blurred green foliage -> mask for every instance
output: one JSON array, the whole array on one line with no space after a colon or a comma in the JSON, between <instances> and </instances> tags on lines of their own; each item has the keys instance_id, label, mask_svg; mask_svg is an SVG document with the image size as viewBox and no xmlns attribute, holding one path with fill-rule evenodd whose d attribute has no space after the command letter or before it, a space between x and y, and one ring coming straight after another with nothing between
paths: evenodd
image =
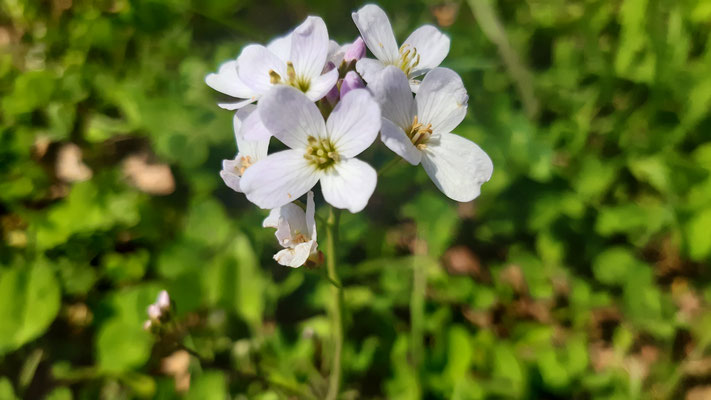
<instances>
[{"instance_id":1,"label":"blurred green foliage","mask_svg":"<svg viewBox=\"0 0 711 400\"><path fill-rule=\"evenodd\" d=\"M440 23L453 40L446 65L460 72L470 92L469 116L456 132L478 142L493 158L496 172L474 204L457 205L441 196L420 169L401 165L384 175L365 213L343 216L340 272L344 282L347 313L343 397L404 399L565 398L593 399L710 398L711 274L711 1L705 0L515 0L452 2L383 0L400 40L421 23ZM250 42L263 42L294 27L309 13L324 16L332 37L343 43L357 35L349 16L361 3L328 1L180 0L0 0L0 309L0 399L76 399L173 398L186 390L189 399L322 397L329 368L328 284L320 270L283 268L270 259L277 247L271 230L260 228L264 214L224 186L217 175L221 159L235 155L230 113L215 106L220 96L205 85L202 78ZM159 341L142 329L147 307L163 287L171 293L186 346L199 354L174 373L160 361L178 349L173 341ZM414 265L424 268L427 277L421 368L413 368L409 310ZM165 189L157 193L134 176L164 162L169 167L152 183ZM377 167L393 156L381 145L366 154ZM64 157L68 143L79 145L81 161ZM144 168L131 172L126 160L144 156ZM189 390L178 384L189 373Z\"/></svg>"}]
</instances>

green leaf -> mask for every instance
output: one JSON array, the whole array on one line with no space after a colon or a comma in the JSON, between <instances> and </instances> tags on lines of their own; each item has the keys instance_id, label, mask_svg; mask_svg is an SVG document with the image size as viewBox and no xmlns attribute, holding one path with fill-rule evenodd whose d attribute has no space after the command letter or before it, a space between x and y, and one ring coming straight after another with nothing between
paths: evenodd
<instances>
[{"instance_id":1,"label":"green leaf","mask_svg":"<svg viewBox=\"0 0 711 400\"><path fill-rule=\"evenodd\" d=\"M186 397L187 400L223 400L228 398L225 378L222 372L214 371L207 371L202 374L194 378L191 382L190 389Z\"/></svg>"},{"instance_id":2,"label":"green leaf","mask_svg":"<svg viewBox=\"0 0 711 400\"><path fill-rule=\"evenodd\" d=\"M690 257L694 260L701 261L707 258L711 255L711 208L708 208L693 216L690 221L688 221L685 227L685 235L687 246L687 250Z\"/></svg>"},{"instance_id":3,"label":"green leaf","mask_svg":"<svg viewBox=\"0 0 711 400\"><path fill-rule=\"evenodd\" d=\"M603 283L611 285L623 285L633 274L642 262L637 260L631 251L622 247L613 247L605 250L597 256L593 262L593 271L597 280Z\"/></svg>"},{"instance_id":4,"label":"green leaf","mask_svg":"<svg viewBox=\"0 0 711 400\"><path fill-rule=\"evenodd\" d=\"M57 315L60 305L60 290L53 271L50 267L41 262L28 267L16 267L0 272L0 322L0 354L13 350L38 337L46 330Z\"/></svg>"},{"instance_id":5,"label":"green leaf","mask_svg":"<svg viewBox=\"0 0 711 400\"><path fill-rule=\"evenodd\" d=\"M141 366L147 361L151 353L152 339L151 335L142 328L141 324L132 324L115 318L102 325L99 331L96 344L98 360L100 366L104 371L112 373L120 373L128 371Z\"/></svg>"}]
</instances>

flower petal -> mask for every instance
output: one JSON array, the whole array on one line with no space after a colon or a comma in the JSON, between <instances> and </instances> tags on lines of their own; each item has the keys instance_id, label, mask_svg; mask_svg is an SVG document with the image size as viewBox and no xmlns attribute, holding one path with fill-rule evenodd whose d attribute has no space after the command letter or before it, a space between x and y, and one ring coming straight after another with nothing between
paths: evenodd
<instances>
[{"instance_id":1,"label":"flower petal","mask_svg":"<svg viewBox=\"0 0 711 400\"><path fill-rule=\"evenodd\" d=\"M316 242L312 240L307 242L299 244L293 248L285 249L278 252L274 257L274 258L279 264L290 267L295 268L299 267L306 263L310 254L316 250Z\"/></svg>"},{"instance_id":2,"label":"flower petal","mask_svg":"<svg viewBox=\"0 0 711 400\"><path fill-rule=\"evenodd\" d=\"M313 101L317 101L324 97L336 84L339 74L337 69L334 69L327 72L322 75L317 76L311 79L310 83L309 88L305 94L309 99Z\"/></svg>"},{"instance_id":3,"label":"flower petal","mask_svg":"<svg viewBox=\"0 0 711 400\"><path fill-rule=\"evenodd\" d=\"M328 119L327 124L328 135L340 155L349 158L359 154L372 144L376 138L381 125L380 108L369 92L365 89L355 89L348 92L335 107Z\"/></svg>"},{"instance_id":4,"label":"flower petal","mask_svg":"<svg viewBox=\"0 0 711 400\"><path fill-rule=\"evenodd\" d=\"M236 172L240 165L237 160L223 160L222 169L220 172L220 176L228 187L237 192L243 192L241 188L240 183L241 178Z\"/></svg>"},{"instance_id":5,"label":"flower petal","mask_svg":"<svg viewBox=\"0 0 711 400\"><path fill-rule=\"evenodd\" d=\"M276 208L271 210L268 216L263 220L262 226L265 228L273 228L278 229L279 220L280 214L280 208Z\"/></svg>"},{"instance_id":6,"label":"flower petal","mask_svg":"<svg viewBox=\"0 0 711 400\"><path fill-rule=\"evenodd\" d=\"M317 238L317 231L315 221L315 211L314 194L311 190L307 194L307 198L305 214L305 220L309 235L311 239L315 241Z\"/></svg>"},{"instance_id":7,"label":"flower petal","mask_svg":"<svg viewBox=\"0 0 711 400\"><path fill-rule=\"evenodd\" d=\"M315 104L308 99L303 93L292 87L280 85L267 93L260 101L258 105L258 111L262 122L271 133L290 148L301 149L308 147L308 137L326 137L326 128L323 118Z\"/></svg>"},{"instance_id":8,"label":"flower petal","mask_svg":"<svg viewBox=\"0 0 711 400\"><path fill-rule=\"evenodd\" d=\"M319 17L309 16L302 24L297 27L291 35L292 40L289 59L293 64L297 77L303 79L316 77L320 75L327 60L329 43L328 32L324 21Z\"/></svg>"},{"instance_id":9,"label":"flower petal","mask_svg":"<svg viewBox=\"0 0 711 400\"><path fill-rule=\"evenodd\" d=\"M316 184L321 174L310 165L304 157L303 152L294 150L284 150L270 155L247 169L242 177L240 185L249 200L261 208L270 209L282 206L303 195Z\"/></svg>"},{"instance_id":10,"label":"flower petal","mask_svg":"<svg viewBox=\"0 0 711 400\"><path fill-rule=\"evenodd\" d=\"M493 164L488 155L477 145L471 141L455 134L445 133L431 138L423 154L422 162L424 169L438 188L451 199L461 202L471 201L480 195L480 186L489 180L493 171Z\"/></svg>"},{"instance_id":11,"label":"flower petal","mask_svg":"<svg viewBox=\"0 0 711 400\"><path fill-rule=\"evenodd\" d=\"M266 93L273 86L271 82L270 71L276 72L282 79L286 79L286 63L265 47L261 45L248 45L242 51L237 61L238 65L237 70L240 80L257 93L262 94Z\"/></svg>"},{"instance_id":12,"label":"flower petal","mask_svg":"<svg viewBox=\"0 0 711 400\"><path fill-rule=\"evenodd\" d=\"M433 68L438 67L448 54L450 47L450 39L435 27L431 25L424 25L413 31L404 43L415 48L420 58L418 65L410 72L409 77L414 77L422 75L426 73Z\"/></svg>"},{"instance_id":13,"label":"flower petal","mask_svg":"<svg viewBox=\"0 0 711 400\"><path fill-rule=\"evenodd\" d=\"M461 79L457 73L448 68L435 68L426 75L421 84L415 99L417 106L417 114L421 122L432 124L433 133L448 133L458 126L466 115L468 96Z\"/></svg>"},{"instance_id":14,"label":"flower petal","mask_svg":"<svg viewBox=\"0 0 711 400\"><path fill-rule=\"evenodd\" d=\"M292 41L291 37L291 33L287 34L287 35L280 37L274 39L270 42L266 46L268 50L285 62L289 61L289 58L291 50Z\"/></svg>"},{"instance_id":15,"label":"flower petal","mask_svg":"<svg viewBox=\"0 0 711 400\"><path fill-rule=\"evenodd\" d=\"M386 118L393 122L404 130L409 128L413 121L415 114L415 103L409 85L408 80L403 71L394 66L387 66L382 72L377 79L369 83L369 87L373 93L376 100L381 106L382 117Z\"/></svg>"},{"instance_id":16,"label":"flower petal","mask_svg":"<svg viewBox=\"0 0 711 400\"><path fill-rule=\"evenodd\" d=\"M254 97L235 102L224 102L218 103L218 106L223 109L232 111L237 110L247 105L254 103L258 98L260 96L255 94Z\"/></svg>"},{"instance_id":17,"label":"flower petal","mask_svg":"<svg viewBox=\"0 0 711 400\"><path fill-rule=\"evenodd\" d=\"M398 58L398 46L389 20L385 12L379 7L369 3L356 12L352 13L352 18L367 46L377 59L385 63L394 63Z\"/></svg>"},{"instance_id":18,"label":"flower petal","mask_svg":"<svg viewBox=\"0 0 711 400\"><path fill-rule=\"evenodd\" d=\"M417 149L412 143L410 139L404 131L398 126L393 123L389 120L382 118L381 139L386 146L391 150L411 164L415 165L419 164L422 158L422 152Z\"/></svg>"},{"instance_id":19,"label":"flower petal","mask_svg":"<svg viewBox=\"0 0 711 400\"><path fill-rule=\"evenodd\" d=\"M238 152L238 157L243 156L249 156L252 163L260 160L266 157L268 150L270 135L267 130L266 138L261 138L257 140L251 139L245 135L246 131L253 132L251 124L255 123L250 121L250 117L256 120L256 121L265 132L267 127L263 127L256 111L256 106L252 105L247 105L239 111L234 114L233 123Z\"/></svg>"},{"instance_id":20,"label":"flower petal","mask_svg":"<svg viewBox=\"0 0 711 400\"><path fill-rule=\"evenodd\" d=\"M327 202L337 208L346 209L353 213L359 212L366 206L368 201L375 189L377 181L377 173L369 164L354 158L349 159L344 159L334 165L334 167L325 172L321 178L321 185L323 196Z\"/></svg>"},{"instance_id":21,"label":"flower petal","mask_svg":"<svg viewBox=\"0 0 711 400\"><path fill-rule=\"evenodd\" d=\"M363 58L356 62L356 70L362 77L366 82L370 83L377 79L382 71L386 68L387 65L376 59Z\"/></svg>"},{"instance_id":22,"label":"flower petal","mask_svg":"<svg viewBox=\"0 0 711 400\"><path fill-rule=\"evenodd\" d=\"M293 203L288 203L280 208L280 216L287 221L290 229L289 234L289 239L293 240L297 234L301 234L307 237L309 232L306 220L306 215L304 209Z\"/></svg>"},{"instance_id":23,"label":"flower petal","mask_svg":"<svg viewBox=\"0 0 711 400\"><path fill-rule=\"evenodd\" d=\"M333 40L329 40L327 62L332 63L334 67L340 66L344 56L346 48L346 45L342 46Z\"/></svg>"},{"instance_id":24,"label":"flower petal","mask_svg":"<svg viewBox=\"0 0 711 400\"><path fill-rule=\"evenodd\" d=\"M257 107L257 112L253 112L244 118L242 120L242 125L239 134L241 136L246 140L251 141L263 142L268 140L272 135L270 131L262 122L261 116Z\"/></svg>"},{"instance_id":25,"label":"flower petal","mask_svg":"<svg viewBox=\"0 0 711 400\"><path fill-rule=\"evenodd\" d=\"M222 93L238 98L245 99L249 99L257 94L238 77L236 60L230 60L220 65L217 73L211 73L206 76L205 79L206 84L213 89Z\"/></svg>"}]
</instances>

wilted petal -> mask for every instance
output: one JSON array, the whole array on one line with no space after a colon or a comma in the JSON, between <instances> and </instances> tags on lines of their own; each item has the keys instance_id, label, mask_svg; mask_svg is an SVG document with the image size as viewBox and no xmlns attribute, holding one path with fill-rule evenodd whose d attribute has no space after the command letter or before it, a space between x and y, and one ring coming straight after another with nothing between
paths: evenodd
<instances>
[{"instance_id":1,"label":"wilted petal","mask_svg":"<svg viewBox=\"0 0 711 400\"><path fill-rule=\"evenodd\" d=\"M309 87L305 94L312 101L317 101L324 97L331 89L335 86L338 79L338 72L337 68L327 72L322 75L317 76L311 79Z\"/></svg>"},{"instance_id":2,"label":"wilted petal","mask_svg":"<svg viewBox=\"0 0 711 400\"><path fill-rule=\"evenodd\" d=\"M377 6L369 3L356 12L352 13L353 20L367 46L375 56L378 59L386 63L394 63L398 58L398 47L389 19L383 10Z\"/></svg>"},{"instance_id":3,"label":"wilted petal","mask_svg":"<svg viewBox=\"0 0 711 400\"><path fill-rule=\"evenodd\" d=\"M367 205L368 201L375 189L377 181L377 173L369 164L354 158L342 160L334 165L334 167L326 171L321 178L321 185L323 196L327 202L337 208L346 209L353 213L359 212Z\"/></svg>"},{"instance_id":4,"label":"wilted petal","mask_svg":"<svg viewBox=\"0 0 711 400\"><path fill-rule=\"evenodd\" d=\"M450 39L435 27L431 25L425 25L413 31L403 44L415 48L420 58L417 66L410 72L409 76L414 77L422 75L441 64L448 54L450 47Z\"/></svg>"},{"instance_id":5,"label":"wilted petal","mask_svg":"<svg viewBox=\"0 0 711 400\"><path fill-rule=\"evenodd\" d=\"M432 124L433 133L449 133L466 117L468 96L461 79L457 73L448 68L435 68L426 75L415 98L417 105L417 113L420 121Z\"/></svg>"},{"instance_id":6,"label":"wilted petal","mask_svg":"<svg viewBox=\"0 0 711 400\"><path fill-rule=\"evenodd\" d=\"M431 138L423 152L422 162L424 169L438 188L451 199L461 202L467 202L476 198L480 193L480 186L489 180L493 171L493 164L488 155L476 144L456 134L446 133Z\"/></svg>"},{"instance_id":7,"label":"wilted petal","mask_svg":"<svg viewBox=\"0 0 711 400\"><path fill-rule=\"evenodd\" d=\"M258 206L265 209L271 209L279 207L291 202L304 194L315 185L321 174L305 159L303 151L287 150L272 154L247 169L241 180L240 185L249 200Z\"/></svg>"},{"instance_id":8,"label":"wilted petal","mask_svg":"<svg viewBox=\"0 0 711 400\"><path fill-rule=\"evenodd\" d=\"M240 79L248 86L257 93L263 94L270 90L273 85L271 82L270 71L277 73L282 79L286 79L286 63L265 47L260 45L248 45L242 51L237 61L238 65L237 71Z\"/></svg>"},{"instance_id":9,"label":"wilted petal","mask_svg":"<svg viewBox=\"0 0 711 400\"><path fill-rule=\"evenodd\" d=\"M290 54L290 60L293 64L297 77L302 78L310 78L319 76L323 69L327 58L329 41L327 28L323 20L319 17L310 16L299 26L294 31L291 35L292 40Z\"/></svg>"},{"instance_id":10,"label":"wilted petal","mask_svg":"<svg viewBox=\"0 0 711 400\"><path fill-rule=\"evenodd\" d=\"M308 136L325 137L326 128L323 118L315 104L308 99L303 93L292 87L281 85L270 91L259 102L258 109L262 122L272 134L289 147L302 149L308 146ZM304 190L299 196L305 194Z\"/></svg>"},{"instance_id":11,"label":"wilted petal","mask_svg":"<svg viewBox=\"0 0 711 400\"><path fill-rule=\"evenodd\" d=\"M386 146L391 150L411 164L416 165L420 163L422 156L422 152L417 149L412 143L412 142L403 129L383 117L382 121L381 134L381 139Z\"/></svg>"},{"instance_id":12,"label":"wilted petal","mask_svg":"<svg viewBox=\"0 0 711 400\"><path fill-rule=\"evenodd\" d=\"M366 58L363 58L356 63L356 70L362 77L366 82L370 83L377 79L382 71L386 68L387 65L378 60Z\"/></svg>"},{"instance_id":13,"label":"wilted petal","mask_svg":"<svg viewBox=\"0 0 711 400\"><path fill-rule=\"evenodd\" d=\"M373 143L380 128L381 123L379 106L366 89L356 89L351 91L341 99L329 117L327 124L328 135L341 156L350 158L360 153Z\"/></svg>"},{"instance_id":14,"label":"wilted petal","mask_svg":"<svg viewBox=\"0 0 711 400\"><path fill-rule=\"evenodd\" d=\"M373 93L376 100L381 106L382 116L390 120L403 129L407 129L412 123L414 118L415 106L414 100L409 85L408 80L403 71L396 67L392 66L385 68L377 79L369 83L369 87Z\"/></svg>"},{"instance_id":15,"label":"wilted petal","mask_svg":"<svg viewBox=\"0 0 711 400\"><path fill-rule=\"evenodd\" d=\"M313 240L300 244L292 248L288 248L280 251L273 257L279 264L290 267L295 268L299 267L306 263L310 254L316 250L316 242Z\"/></svg>"}]
</instances>

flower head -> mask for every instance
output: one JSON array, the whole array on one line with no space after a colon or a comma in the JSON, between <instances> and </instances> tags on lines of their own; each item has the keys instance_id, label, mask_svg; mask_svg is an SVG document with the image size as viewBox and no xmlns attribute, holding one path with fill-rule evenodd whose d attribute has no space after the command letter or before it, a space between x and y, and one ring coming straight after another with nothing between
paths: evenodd
<instances>
[{"instance_id":1,"label":"flower head","mask_svg":"<svg viewBox=\"0 0 711 400\"><path fill-rule=\"evenodd\" d=\"M376 5L368 4L352 14L352 18L368 48L376 58L376 60L365 58L358 61L356 68L366 82L370 83L387 66L392 65L402 70L411 81L412 90L416 92L418 83L414 78L423 75L440 64L448 54L451 40L432 25L424 25L413 32L400 47L398 47L390 22L384 11Z\"/></svg>"},{"instance_id":2,"label":"flower head","mask_svg":"<svg viewBox=\"0 0 711 400\"><path fill-rule=\"evenodd\" d=\"M315 207L313 197L313 192L309 191L307 195L306 211L292 202L271 210L269 215L263 222L263 226L277 229L275 234L280 245L285 248L274 255L274 259L282 265L296 268L304 264L313 255L317 255L317 234L315 222Z\"/></svg>"},{"instance_id":3,"label":"flower head","mask_svg":"<svg viewBox=\"0 0 711 400\"><path fill-rule=\"evenodd\" d=\"M253 105L247 105L236 113L233 119L234 130L238 151L236 157L232 160L223 160L223 168L220 172L220 175L227 186L238 192L242 192L240 185L241 178L247 169L260 160L267 156L269 137L265 139L251 140L245 139L244 135L243 120L247 119L257 108Z\"/></svg>"},{"instance_id":4,"label":"flower head","mask_svg":"<svg viewBox=\"0 0 711 400\"><path fill-rule=\"evenodd\" d=\"M445 68L435 68L426 75L415 97L411 94L407 77L398 67L388 66L369 86L381 106L382 118L381 138L385 145L413 165L422 164L426 172L441 191L450 198L462 202L471 201L479 195L481 185L489 180L493 171L493 165L487 154L476 144L460 136L450 133L466 116L468 95L461 79L453 70Z\"/></svg>"},{"instance_id":5,"label":"flower head","mask_svg":"<svg viewBox=\"0 0 711 400\"><path fill-rule=\"evenodd\" d=\"M347 93L336 106L326 122L314 103L296 89L283 85L271 91L261 100L258 108L262 121L272 134L285 144L290 149L272 154L248 169L242 177L240 184L248 199L262 208L271 209L283 206L304 194L320 181L325 200L337 208L345 208L353 212L362 211L375 188L377 175L371 165L354 158L373 143L380 128L380 108L366 89L354 89Z\"/></svg>"}]
</instances>

